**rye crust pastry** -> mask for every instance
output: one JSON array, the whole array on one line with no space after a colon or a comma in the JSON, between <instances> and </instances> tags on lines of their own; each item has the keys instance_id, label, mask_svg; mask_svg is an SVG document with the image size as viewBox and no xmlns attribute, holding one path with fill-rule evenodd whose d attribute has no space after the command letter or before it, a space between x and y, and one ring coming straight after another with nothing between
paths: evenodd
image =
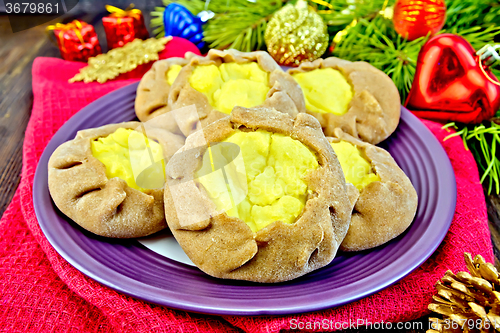
<instances>
[{"instance_id":1,"label":"rye crust pastry","mask_svg":"<svg viewBox=\"0 0 500 333\"><path fill-rule=\"evenodd\" d=\"M337 115L330 113L307 112L318 118L326 136L333 136L335 128L341 128L344 132L369 143L376 144L384 140L393 133L399 123L401 108L399 92L393 82L386 74L365 62L352 62L334 57L323 59L318 59L313 62L302 63L299 67L289 70L289 74L301 73L323 68L331 68L340 71L353 88L353 96L348 106L348 111L342 115Z\"/></svg>"},{"instance_id":2,"label":"rye crust pastry","mask_svg":"<svg viewBox=\"0 0 500 333\"><path fill-rule=\"evenodd\" d=\"M139 120L144 122L167 112L171 109L168 104L168 97L171 87L167 80L167 74L172 65L185 66L193 56L197 56L193 53L187 52L184 58L176 57L156 61L151 68L142 78L137 89L137 95L135 101L135 108L136 114Z\"/></svg>"},{"instance_id":3,"label":"rye crust pastry","mask_svg":"<svg viewBox=\"0 0 500 333\"><path fill-rule=\"evenodd\" d=\"M79 131L74 139L64 143L55 150L48 163L48 180L50 193L57 207L66 215L83 228L98 235L116 238L133 238L149 235L167 227L164 214L163 195L163 189L146 190L142 192L128 186L125 180L116 177L111 179L106 178L106 166L93 156L91 148L92 140L114 133L119 128L134 129L141 123L135 122L108 125L97 128ZM147 130L148 137L157 141L162 147L164 156L168 159L183 145L184 139L165 130L152 128Z\"/></svg>"},{"instance_id":4,"label":"rye crust pastry","mask_svg":"<svg viewBox=\"0 0 500 333\"><path fill-rule=\"evenodd\" d=\"M185 146L172 157L166 168L168 186L165 187L165 211L170 229L187 255L200 269L208 274L219 278L245 280L260 282L278 282L290 280L329 264L333 259L347 232L352 208L346 193L346 183L339 163L329 143L322 132L320 125L312 116L300 112L295 118L272 109L263 110L256 108L250 109L235 107L230 116L214 123L188 137ZM276 221L254 233L243 220L216 211L216 205L208 196L203 185L193 179L193 175L200 168L203 155L207 150L205 142L220 142L238 130L247 131L263 130L288 136L299 141L314 152L319 164L318 168L310 171L305 175L309 191L303 211L291 225Z\"/></svg>"},{"instance_id":5,"label":"rye crust pastry","mask_svg":"<svg viewBox=\"0 0 500 333\"><path fill-rule=\"evenodd\" d=\"M175 109L194 104L198 111L203 128L210 123L227 116L227 115L213 108L204 94L192 88L189 82L189 78L192 74L195 67L199 65L214 65L219 66L223 63L236 63L241 64L254 62L258 64L260 68L269 74L269 90L263 104L255 107L269 107L288 114L294 117L299 113L306 111L304 99L301 88L289 74L283 71L280 67L268 53L263 51L247 52L241 52L233 49L221 51L212 48L205 57L197 56L191 57L190 61L181 71L170 89L170 93L168 99L168 105Z\"/></svg>"},{"instance_id":6,"label":"rye crust pastry","mask_svg":"<svg viewBox=\"0 0 500 333\"><path fill-rule=\"evenodd\" d=\"M339 129L335 129L333 138L327 138L332 142L346 141L358 147L366 159L370 162L375 173L380 177L380 181L375 181L366 185L360 192L352 185L349 189L351 202L355 202L350 225L347 235L341 245L341 251L359 251L372 248L385 243L396 237L405 231L413 221L417 209L418 201L417 193L409 179L386 150L361 141L343 132Z\"/></svg>"}]
</instances>

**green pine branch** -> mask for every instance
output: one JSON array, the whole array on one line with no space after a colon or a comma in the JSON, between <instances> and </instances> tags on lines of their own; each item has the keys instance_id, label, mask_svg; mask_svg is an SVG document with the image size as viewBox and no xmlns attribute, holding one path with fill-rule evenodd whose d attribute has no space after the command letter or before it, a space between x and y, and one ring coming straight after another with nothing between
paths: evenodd
<instances>
[{"instance_id":1,"label":"green pine branch","mask_svg":"<svg viewBox=\"0 0 500 333\"><path fill-rule=\"evenodd\" d=\"M360 19L356 25L348 30L347 34L334 49L333 55L343 59L354 61L366 61L383 71L392 78L400 93L403 103L411 87L416 68L416 64L419 52L427 38L420 38L413 41L408 41L399 36L393 28L391 21L381 16L377 16L371 20L364 19Z\"/></svg>"},{"instance_id":2,"label":"green pine branch","mask_svg":"<svg viewBox=\"0 0 500 333\"><path fill-rule=\"evenodd\" d=\"M246 0L210 0L207 6L205 0L162 0L165 6L175 2L185 7L196 16L201 10L209 10L217 14L204 25L204 40L208 43L209 47L222 49L233 48L244 51L264 49L264 33L269 20L275 12L289 2L295 4L296 0L289 1L285 0L256 0L255 2ZM355 19L366 17L374 17L383 6L386 0L327 0L330 6L319 5L313 0L308 0L309 4L318 11L327 24L331 40L336 32L343 29ZM160 37L164 35L163 20L163 14L164 8L158 6L152 13L151 25L156 36ZM390 0L389 6L396 0Z\"/></svg>"},{"instance_id":3,"label":"green pine branch","mask_svg":"<svg viewBox=\"0 0 500 333\"><path fill-rule=\"evenodd\" d=\"M279 9L285 4L280 0L256 0L254 3L246 0L211 0L207 5L205 1L201 0L162 0L165 6L174 2L184 6L195 15L204 10L208 10L214 12L215 16L204 25L204 39L208 44L210 48L216 48L221 49L232 48L248 52L254 50L263 49L265 46L263 37L268 21L274 12ZM154 28L153 32L158 36L162 36L164 32L163 25L163 14L164 8L158 8L152 14L151 26Z\"/></svg>"},{"instance_id":4,"label":"green pine branch","mask_svg":"<svg viewBox=\"0 0 500 333\"><path fill-rule=\"evenodd\" d=\"M352 61L366 61L385 72L392 78L400 93L402 102L404 102L410 90L415 72L418 55L427 38L422 38L412 41L408 41L400 37L394 29L392 21L379 15L372 19L361 19L356 26L349 29L347 34L335 48L333 54L338 57ZM461 28L445 24L445 29L440 32L449 32L459 34L469 41L476 50L489 43L493 43L496 36L500 34L500 27L490 20L485 23L466 21L463 16L471 13L470 7L465 8L460 4L464 1L452 0L448 2L450 6L447 12L447 20L461 24ZM492 13L500 10L500 6L489 8L487 12L481 14L481 17L490 17ZM494 73L499 73L500 71L494 68ZM466 0L467 3L474 2L471 0ZM481 11L484 6L479 4Z\"/></svg>"},{"instance_id":5,"label":"green pine branch","mask_svg":"<svg viewBox=\"0 0 500 333\"><path fill-rule=\"evenodd\" d=\"M446 0L447 10L447 17L444 28L448 31L455 32L466 29L479 26L484 27L491 25L500 25L500 3L495 0Z\"/></svg>"},{"instance_id":6,"label":"green pine branch","mask_svg":"<svg viewBox=\"0 0 500 333\"><path fill-rule=\"evenodd\" d=\"M395 0L353 0L349 1L343 0L327 0L330 6L324 5L319 5L312 0L310 0L309 3L311 7L315 8L322 17L328 28L328 32L330 36L330 41L332 40L338 31L342 30L354 20L365 19L370 19L376 16L384 6L389 7L394 4Z\"/></svg>"},{"instance_id":7,"label":"green pine branch","mask_svg":"<svg viewBox=\"0 0 500 333\"><path fill-rule=\"evenodd\" d=\"M475 159L481 174L480 183L486 182L488 194L491 194L493 190L496 195L500 194L500 125L493 120L477 125L469 125L450 123L444 126L444 128L453 127L458 131L444 139L446 140L452 137L459 136L462 138L465 148L471 151Z\"/></svg>"},{"instance_id":8,"label":"green pine branch","mask_svg":"<svg viewBox=\"0 0 500 333\"><path fill-rule=\"evenodd\" d=\"M221 49L232 48L243 51L248 52L265 48L264 38L264 34L269 20L274 13L284 5L281 1L273 1L263 0L252 3L245 0L237 0L241 3L241 9L236 8L217 15L205 25L204 33L206 41L211 48L217 48Z\"/></svg>"}]
</instances>

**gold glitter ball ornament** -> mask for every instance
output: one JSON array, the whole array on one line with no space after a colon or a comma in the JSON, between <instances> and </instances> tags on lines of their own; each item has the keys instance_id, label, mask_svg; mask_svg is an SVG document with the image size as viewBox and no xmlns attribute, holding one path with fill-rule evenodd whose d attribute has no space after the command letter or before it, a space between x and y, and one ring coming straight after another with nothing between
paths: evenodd
<instances>
[{"instance_id":1,"label":"gold glitter ball ornament","mask_svg":"<svg viewBox=\"0 0 500 333\"><path fill-rule=\"evenodd\" d=\"M328 46L328 36L327 27L320 15L310 8L306 1L300 0L295 5L287 4L275 13L267 25L264 37L269 54L281 65L288 66L297 66L306 61L312 61L320 57L326 50Z\"/></svg>"},{"instance_id":2,"label":"gold glitter ball ornament","mask_svg":"<svg viewBox=\"0 0 500 333\"><path fill-rule=\"evenodd\" d=\"M171 37L157 39L153 38L145 40L137 39L121 47L114 48L107 53L98 55L94 57L89 58L87 66L81 69L79 73L68 81L71 83L78 81L90 82L95 81L103 83L116 77L121 74L127 73L135 69L140 65L160 59L158 53L162 51L167 43L173 38Z\"/></svg>"}]
</instances>

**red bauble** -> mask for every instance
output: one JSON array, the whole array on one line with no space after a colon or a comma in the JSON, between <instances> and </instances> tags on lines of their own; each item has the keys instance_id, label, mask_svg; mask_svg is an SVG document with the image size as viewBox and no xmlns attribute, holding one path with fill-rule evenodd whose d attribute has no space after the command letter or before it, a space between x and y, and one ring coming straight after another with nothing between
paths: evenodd
<instances>
[{"instance_id":1,"label":"red bauble","mask_svg":"<svg viewBox=\"0 0 500 333\"><path fill-rule=\"evenodd\" d=\"M435 34L441 30L445 22L446 16L446 6L444 0L399 0L395 3L393 21L395 29L401 36L411 40L426 36L430 33L431 35Z\"/></svg>"},{"instance_id":2,"label":"red bauble","mask_svg":"<svg viewBox=\"0 0 500 333\"><path fill-rule=\"evenodd\" d=\"M442 34L432 38L422 47L418 59L415 77L406 103L407 107L420 117L441 121L455 121L465 123L477 123L492 118L500 106L500 87L491 81L498 82L497 78L486 67L479 63L479 59L473 47L462 37L452 34Z\"/></svg>"}]
</instances>

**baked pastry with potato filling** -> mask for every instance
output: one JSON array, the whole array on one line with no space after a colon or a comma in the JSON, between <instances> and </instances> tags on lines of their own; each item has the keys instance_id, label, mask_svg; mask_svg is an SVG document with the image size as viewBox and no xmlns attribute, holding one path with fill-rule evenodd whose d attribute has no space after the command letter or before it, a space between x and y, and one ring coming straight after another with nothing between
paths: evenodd
<instances>
[{"instance_id":1,"label":"baked pastry with potato filling","mask_svg":"<svg viewBox=\"0 0 500 333\"><path fill-rule=\"evenodd\" d=\"M165 161L173 155L184 143L184 137L173 134L163 129L146 127L139 122L128 122L79 131L74 139L64 143L57 148L50 157L48 165L48 180L51 197L59 210L83 228L97 235L118 238L132 238L146 236L166 228L163 199Z\"/></svg>"},{"instance_id":2,"label":"baked pastry with potato filling","mask_svg":"<svg viewBox=\"0 0 500 333\"><path fill-rule=\"evenodd\" d=\"M302 63L298 68L293 68L288 71L299 84L303 92L307 111L318 119L327 136L333 136L334 131L337 127L356 138L372 144L376 144L384 140L393 133L399 123L401 103L399 93L393 82L386 74L365 62L352 62L333 57L323 59L318 59L313 62Z\"/></svg>"},{"instance_id":3,"label":"baked pastry with potato filling","mask_svg":"<svg viewBox=\"0 0 500 333\"><path fill-rule=\"evenodd\" d=\"M241 52L233 49L223 51L211 49L205 57L197 56L192 57L187 65L185 65L172 85L169 93L168 104L172 109L176 109L194 104L197 108L202 127L214 121L227 116L235 106L250 107L270 107L295 117L299 112L305 112L304 99L300 88L290 75L284 72L281 68L267 52L260 51L252 52Z\"/></svg>"},{"instance_id":4,"label":"baked pastry with potato filling","mask_svg":"<svg viewBox=\"0 0 500 333\"><path fill-rule=\"evenodd\" d=\"M178 57L174 57L156 61L148 72L145 73L140 82L137 89L137 93L135 103L135 108L136 114L139 120L144 122L167 112L171 109L168 104L168 96L171 87L182 67L189 63L189 61L195 54L187 51L184 58Z\"/></svg>"},{"instance_id":5,"label":"baked pastry with potato filling","mask_svg":"<svg viewBox=\"0 0 500 333\"><path fill-rule=\"evenodd\" d=\"M303 112L294 117L271 109L235 107L229 116L215 122L188 137L185 145L171 159L166 167L167 183L165 190L165 211L170 230L188 256L202 271L219 278L244 280L260 282L279 282L293 279L324 266L332 261L347 232L352 207L347 196L345 179L338 161L317 120Z\"/></svg>"},{"instance_id":6,"label":"baked pastry with potato filling","mask_svg":"<svg viewBox=\"0 0 500 333\"><path fill-rule=\"evenodd\" d=\"M334 137L328 138L339 160L348 184L348 191L350 199L354 204L349 230L341 245L342 251L359 251L369 249L381 245L402 234L411 224L415 216L418 203L418 196L411 182L392 157L386 150L362 141L342 132L339 128L333 132Z\"/></svg>"}]
</instances>

